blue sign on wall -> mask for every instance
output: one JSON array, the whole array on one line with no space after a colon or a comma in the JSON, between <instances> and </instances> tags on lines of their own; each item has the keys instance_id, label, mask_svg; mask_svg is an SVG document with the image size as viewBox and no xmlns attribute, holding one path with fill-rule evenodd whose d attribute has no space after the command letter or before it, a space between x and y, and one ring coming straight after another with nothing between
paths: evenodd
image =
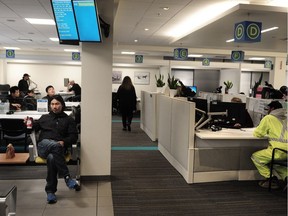
<instances>
[{"instance_id":1,"label":"blue sign on wall","mask_svg":"<svg viewBox=\"0 0 288 216\"><path fill-rule=\"evenodd\" d=\"M76 60L79 61L81 57L80 56L80 52L72 52L72 60Z\"/></svg>"},{"instance_id":2,"label":"blue sign on wall","mask_svg":"<svg viewBox=\"0 0 288 216\"><path fill-rule=\"evenodd\" d=\"M235 62L243 61L244 59L244 52L242 51L232 51L231 56L231 60Z\"/></svg>"},{"instance_id":3,"label":"blue sign on wall","mask_svg":"<svg viewBox=\"0 0 288 216\"><path fill-rule=\"evenodd\" d=\"M261 22L247 21L242 21L244 22L237 23L235 24L234 31L234 42L260 42L261 40L261 36L262 24Z\"/></svg>"},{"instance_id":4,"label":"blue sign on wall","mask_svg":"<svg viewBox=\"0 0 288 216\"><path fill-rule=\"evenodd\" d=\"M184 60L188 59L188 49L186 48L175 48L174 51L174 59L177 60Z\"/></svg>"},{"instance_id":5,"label":"blue sign on wall","mask_svg":"<svg viewBox=\"0 0 288 216\"><path fill-rule=\"evenodd\" d=\"M15 50L6 50L6 58L15 58Z\"/></svg>"}]
</instances>

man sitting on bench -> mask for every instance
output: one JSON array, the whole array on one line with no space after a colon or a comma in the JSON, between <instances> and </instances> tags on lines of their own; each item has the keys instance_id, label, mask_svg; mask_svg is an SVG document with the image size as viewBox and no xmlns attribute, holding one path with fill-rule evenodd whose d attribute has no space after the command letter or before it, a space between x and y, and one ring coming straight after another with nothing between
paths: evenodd
<instances>
[{"instance_id":1,"label":"man sitting on bench","mask_svg":"<svg viewBox=\"0 0 288 216\"><path fill-rule=\"evenodd\" d=\"M42 115L39 120L34 122L33 128L36 132L40 130L38 145L38 155L42 158L47 159L47 172L46 185L45 190L47 194L47 202L50 204L56 203L57 199L56 195L58 179L57 175L63 176L65 181L68 188L77 190L79 186L77 182L71 178L68 168L65 161L65 153L68 147L77 142L78 137L78 133L75 122L73 118L69 116L64 112L65 108L65 103L63 99L60 95L55 95L51 97L50 110L49 114Z\"/></svg>"}]
</instances>

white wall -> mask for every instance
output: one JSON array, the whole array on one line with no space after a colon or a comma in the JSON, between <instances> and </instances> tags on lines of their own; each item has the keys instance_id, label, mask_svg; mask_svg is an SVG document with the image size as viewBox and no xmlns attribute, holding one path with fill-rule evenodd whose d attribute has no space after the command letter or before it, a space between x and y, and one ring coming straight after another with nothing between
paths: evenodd
<instances>
[{"instance_id":1,"label":"white wall","mask_svg":"<svg viewBox=\"0 0 288 216\"><path fill-rule=\"evenodd\" d=\"M49 85L53 85L56 92L62 90L66 90L66 87L64 87L64 78L68 78L71 80L73 80L81 86L81 65L72 65L50 64L41 64L25 63L21 63L7 62L6 69L6 80L1 81L4 83L10 84L10 86L18 85L18 81L22 78L24 73L28 73L31 77L29 78L37 84L37 88L41 92L41 96L46 96L45 88Z\"/></svg>"},{"instance_id":2,"label":"white wall","mask_svg":"<svg viewBox=\"0 0 288 216\"><path fill-rule=\"evenodd\" d=\"M114 66L113 71L121 71L122 73L122 81L125 76L129 76L130 77L135 88L137 97L141 98L141 91L156 92L156 84L155 75L156 73L158 77L159 75L159 69L151 68L119 68L115 67ZM150 78L149 85L143 85L135 84L134 81L134 72L149 72L150 74ZM119 88L120 84L112 84L112 92L117 92L118 88Z\"/></svg>"},{"instance_id":3,"label":"white wall","mask_svg":"<svg viewBox=\"0 0 288 216\"><path fill-rule=\"evenodd\" d=\"M222 92L226 91L225 90L224 80L225 81L232 81L233 85L233 86L229 91L229 93L239 93L240 85L240 76L241 72L240 69L222 69L220 72L219 86L220 85L222 85Z\"/></svg>"}]
</instances>

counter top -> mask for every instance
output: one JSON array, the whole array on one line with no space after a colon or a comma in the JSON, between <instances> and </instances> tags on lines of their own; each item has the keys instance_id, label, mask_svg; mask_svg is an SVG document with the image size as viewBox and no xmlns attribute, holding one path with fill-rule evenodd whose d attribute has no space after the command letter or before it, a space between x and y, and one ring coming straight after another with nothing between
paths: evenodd
<instances>
[{"instance_id":1,"label":"counter top","mask_svg":"<svg viewBox=\"0 0 288 216\"><path fill-rule=\"evenodd\" d=\"M255 128L248 128L236 129L226 128L222 128L222 130L214 132L215 131L208 130L206 129L197 131L196 133L196 137L198 137L201 139L242 139L240 140L247 139L267 139L266 137L262 138L258 138L253 136L253 132Z\"/></svg>"}]
</instances>

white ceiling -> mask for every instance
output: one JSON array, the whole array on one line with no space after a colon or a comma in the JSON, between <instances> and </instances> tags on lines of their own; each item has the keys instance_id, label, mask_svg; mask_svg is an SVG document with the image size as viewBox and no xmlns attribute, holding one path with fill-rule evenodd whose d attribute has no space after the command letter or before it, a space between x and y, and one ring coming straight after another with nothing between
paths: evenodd
<instances>
[{"instance_id":1,"label":"white ceiling","mask_svg":"<svg viewBox=\"0 0 288 216\"><path fill-rule=\"evenodd\" d=\"M281 7L267 6L267 4L273 3L273 0L255 0L251 1L254 5L241 4L234 7L201 25L197 30L186 36L174 38L165 34L174 26L179 26L179 23L208 6L224 1L229 2L240 2L236 0L115 0L113 37L114 45L114 55L118 54L122 51L136 51L136 54L153 55L172 55L173 49L177 47L185 47L189 49L189 53L194 52L201 52L209 54L208 49L216 49L252 51L275 52L287 53L287 8L288 4L287 0L282 0ZM7 46L18 47L25 51L61 51L65 48L71 47L53 42L48 39L51 37L57 37L56 26L32 25L26 22L23 18L34 18L53 19L53 14L51 9L50 0L0 0L0 50ZM246 20L262 22L262 29L278 26L278 30L273 31L262 34L262 40L258 43L226 43L225 40L233 38L233 34L234 24ZM191 25L199 23L200 19L191 19ZM27 39L32 40L29 42L19 42L18 39ZM169 7L169 10L163 11L162 7ZM98 0L98 5L105 0ZM101 16L101 7L98 12ZM150 31L144 31L146 27ZM133 41L137 39L137 44ZM217 56L217 52L212 54Z\"/></svg>"}]
</instances>

